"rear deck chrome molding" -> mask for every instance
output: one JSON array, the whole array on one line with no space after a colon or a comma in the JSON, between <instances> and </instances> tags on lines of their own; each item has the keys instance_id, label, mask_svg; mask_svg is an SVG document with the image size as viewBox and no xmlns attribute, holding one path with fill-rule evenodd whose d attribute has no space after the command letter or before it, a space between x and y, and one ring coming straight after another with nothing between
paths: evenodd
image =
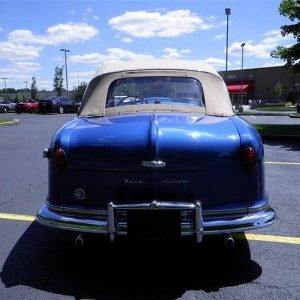
<instances>
[{"instance_id":1,"label":"rear deck chrome molding","mask_svg":"<svg viewBox=\"0 0 300 300\"><path fill-rule=\"evenodd\" d=\"M45 205L51 210L58 212L62 212L67 215L76 215L81 214L85 216L89 216L106 217L107 215L107 210L103 209L90 209L80 206L62 206L50 204L47 200ZM259 206L247 208L215 210L203 209L202 207L202 212L203 216L210 216L235 215L241 215L254 212L257 212L265 208L266 204L264 204ZM172 207L175 208L179 203L182 211L184 205L188 211L188 209L194 209L194 203L178 202L175 203L171 202L159 202L160 206L164 205L167 208L171 209ZM143 203L141 204L130 204L130 208L135 209L144 209L149 207L149 203ZM119 205L119 209L122 209L122 205ZM127 210L129 205L125 205ZM268 202L266 200L264 203Z\"/></svg>"},{"instance_id":2,"label":"rear deck chrome molding","mask_svg":"<svg viewBox=\"0 0 300 300\"><path fill-rule=\"evenodd\" d=\"M120 205L109 203L105 216L101 214L101 216L91 215L87 217L67 215L63 212L58 210L52 210L53 206L43 205L37 214L37 221L41 224L51 227L74 231L104 234L108 234L112 241L116 235L127 235L127 228L126 219L118 219L118 212L125 214L127 210L133 209L137 210L144 209L175 209L194 213L194 217L185 220L181 219L181 236L196 236L197 242L201 242L203 235L238 232L256 229L270 225L276 220L276 216L274 210L268 205L263 206L259 211L241 214L231 213L219 215L211 215L207 216L203 213L200 201L195 203L180 203L156 202L155 208L151 203Z\"/></svg>"}]
</instances>

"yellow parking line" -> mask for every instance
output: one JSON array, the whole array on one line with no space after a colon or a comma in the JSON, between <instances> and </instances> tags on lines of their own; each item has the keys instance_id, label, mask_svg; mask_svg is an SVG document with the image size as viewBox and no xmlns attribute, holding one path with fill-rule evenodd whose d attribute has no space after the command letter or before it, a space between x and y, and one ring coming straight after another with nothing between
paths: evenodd
<instances>
[{"instance_id":1,"label":"yellow parking line","mask_svg":"<svg viewBox=\"0 0 300 300\"><path fill-rule=\"evenodd\" d=\"M300 245L300 238L298 237L277 236L270 235L254 234L253 234L245 234L246 238L249 240L260 241L271 242L282 243L295 244Z\"/></svg>"},{"instance_id":2,"label":"yellow parking line","mask_svg":"<svg viewBox=\"0 0 300 300\"><path fill-rule=\"evenodd\" d=\"M0 213L0 219L16 220L19 221L27 221L31 222L35 220L35 217L34 216L26 215L14 214Z\"/></svg>"},{"instance_id":3,"label":"yellow parking line","mask_svg":"<svg viewBox=\"0 0 300 300\"><path fill-rule=\"evenodd\" d=\"M264 163L268 164L277 165L299 165L300 167L300 162L279 162L267 161Z\"/></svg>"},{"instance_id":4,"label":"yellow parking line","mask_svg":"<svg viewBox=\"0 0 300 300\"><path fill-rule=\"evenodd\" d=\"M294 237L282 236L278 236L259 234L252 234L246 233L245 235L241 234L233 234L233 237L241 239L243 239L245 236L247 240L257 241L270 242L280 243L289 244L293 244L300 245L300 237Z\"/></svg>"},{"instance_id":5,"label":"yellow parking line","mask_svg":"<svg viewBox=\"0 0 300 300\"><path fill-rule=\"evenodd\" d=\"M234 234L233 236L236 238L244 238L244 236L245 236L247 240L259 241L270 242L282 243L289 244L293 244L300 245L300 237L275 236L271 235L257 234L248 234L248 233L244 235L243 234ZM35 220L35 216L16 214L0 213L0 219L23 221L33 222Z\"/></svg>"}]
</instances>

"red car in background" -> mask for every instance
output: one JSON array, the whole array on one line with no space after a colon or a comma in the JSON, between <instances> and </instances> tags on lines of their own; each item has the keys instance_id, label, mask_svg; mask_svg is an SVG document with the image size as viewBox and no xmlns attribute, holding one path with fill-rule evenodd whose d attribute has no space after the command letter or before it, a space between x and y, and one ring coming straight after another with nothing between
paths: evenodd
<instances>
[{"instance_id":1,"label":"red car in background","mask_svg":"<svg viewBox=\"0 0 300 300\"><path fill-rule=\"evenodd\" d=\"M38 112L38 102L36 102L33 100L29 100L26 102L22 102L17 104L15 108L16 113L19 114L23 112L35 113Z\"/></svg>"}]
</instances>

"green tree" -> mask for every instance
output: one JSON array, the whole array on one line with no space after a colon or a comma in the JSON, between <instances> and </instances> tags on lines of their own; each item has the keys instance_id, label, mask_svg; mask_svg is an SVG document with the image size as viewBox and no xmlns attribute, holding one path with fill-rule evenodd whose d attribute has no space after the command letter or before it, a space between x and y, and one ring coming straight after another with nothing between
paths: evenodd
<instances>
[{"instance_id":1,"label":"green tree","mask_svg":"<svg viewBox=\"0 0 300 300\"><path fill-rule=\"evenodd\" d=\"M61 67L56 66L55 69L54 77L54 81L53 85L56 91L58 96L60 96L62 95L63 81L63 66Z\"/></svg>"},{"instance_id":2,"label":"green tree","mask_svg":"<svg viewBox=\"0 0 300 300\"><path fill-rule=\"evenodd\" d=\"M21 102L21 98L20 94L16 94L14 101L16 103L20 103Z\"/></svg>"},{"instance_id":3,"label":"green tree","mask_svg":"<svg viewBox=\"0 0 300 300\"><path fill-rule=\"evenodd\" d=\"M87 86L87 83L85 82L81 82L81 84L76 88L74 88L73 98L77 101L82 100L85 90Z\"/></svg>"},{"instance_id":4,"label":"green tree","mask_svg":"<svg viewBox=\"0 0 300 300\"><path fill-rule=\"evenodd\" d=\"M133 82L129 82L127 83L122 85L116 88L114 95L116 95L133 96L138 95L139 91L135 83Z\"/></svg>"},{"instance_id":5,"label":"green tree","mask_svg":"<svg viewBox=\"0 0 300 300\"><path fill-rule=\"evenodd\" d=\"M293 35L297 42L296 44L288 47L279 46L271 52L271 57L275 58L279 58L287 62L288 65L296 64L300 64L300 17L300 0L282 0L281 5L280 3L279 10L280 14L290 19L294 23L289 25L285 25L281 26L281 33L283 37L289 34Z\"/></svg>"},{"instance_id":6,"label":"green tree","mask_svg":"<svg viewBox=\"0 0 300 300\"><path fill-rule=\"evenodd\" d=\"M278 99L281 99L283 92L283 86L281 82L282 81L278 81L274 88L274 90L275 94Z\"/></svg>"},{"instance_id":7,"label":"green tree","mask_svg":"<svg viewBox=\"0 0 300 300\"><path fill-rule=\"evenodd\" d=\"M31 98L32 100L36 100L37 98L38 89L37 86L36 79L33 75L32 79L31 88Z\"/></svg>"}]
</instances>

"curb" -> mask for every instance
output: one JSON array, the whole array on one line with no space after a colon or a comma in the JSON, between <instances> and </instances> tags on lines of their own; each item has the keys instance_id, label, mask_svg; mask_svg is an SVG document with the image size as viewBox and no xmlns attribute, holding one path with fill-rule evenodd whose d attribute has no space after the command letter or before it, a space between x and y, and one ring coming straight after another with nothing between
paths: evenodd
<instances>
[{"instance_id":1,"label":"curb","mask_svg":"<svg viewBox=\"0 0 300 300\"><path fill-rule=\"evenodd\" d=\"M15 120L0 123L0 126L4 126L17 125L21 122L20 121L19 119L13 119Z\"/></svg>"},{"instance_id":2,"label":"curb","mask_svg":"<svg viewBox=\"0 0 300 300\"><path fill-rule=\"evenodd\" d=\"M289 114L289 117L292 118L300 118L300 116L297 116L293 114Z\"/></svg>"},{"instance_id":3,"label":"curb","mask_svg":"<svg viewBox=\"0 0 300 300\"><path fill-rule=\"evenodd\" d=\"M268 112L264 112L260 113L256 112L246 112L240 113L238 112L235 114L240 115L247 115L245 116L249 115L262 116L289 116L292 114L289 112L284 113Z\"/></svg>"},{"instance_id":4,"label":"curb","mask_svg":"<svg viewBox=\"0 0 300 300\"><path fill-rule=\"evenodd\" d=\"M268 135L260 134L263 141L264 140L268 140L283 141L300 142L300 136L290 136L274 135Z\"/></svg>"}]
</instances>

